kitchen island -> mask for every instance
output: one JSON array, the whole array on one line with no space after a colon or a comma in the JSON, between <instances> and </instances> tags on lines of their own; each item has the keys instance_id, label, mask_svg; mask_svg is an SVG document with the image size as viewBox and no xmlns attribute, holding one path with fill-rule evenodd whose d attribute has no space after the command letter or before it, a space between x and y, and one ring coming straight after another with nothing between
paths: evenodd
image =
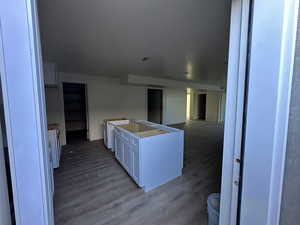
<instances>
[{"instance_id":1,"label":"kitchen island","mask_svg":"<svg viewBox=\"0 0 300 225\"><path fill-rule=\"evenodd\" d=\"M145 121L130 121L126 124L116 125L114 131L114 144L113 146L116 158L140 188L147 192L176 178L177 177L182 175L183 161L184 137L184 131L166 126Z\"/></svg>"}]
</instances>

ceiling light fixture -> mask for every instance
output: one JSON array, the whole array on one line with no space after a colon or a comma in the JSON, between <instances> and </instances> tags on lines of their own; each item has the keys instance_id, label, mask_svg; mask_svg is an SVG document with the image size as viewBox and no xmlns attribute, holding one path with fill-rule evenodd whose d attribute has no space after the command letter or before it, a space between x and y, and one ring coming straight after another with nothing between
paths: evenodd
<instances>
[{"instance_id":1,"label":"ceiling light fixture","mask_svg":"<svg viewBox=\"0 0 300 225\"><path fill-rule=\"evenodd\" d=\"M149 60L151 58L149 57L144 57L140 60L144 62Z\"/></svg>"}]
</instances>

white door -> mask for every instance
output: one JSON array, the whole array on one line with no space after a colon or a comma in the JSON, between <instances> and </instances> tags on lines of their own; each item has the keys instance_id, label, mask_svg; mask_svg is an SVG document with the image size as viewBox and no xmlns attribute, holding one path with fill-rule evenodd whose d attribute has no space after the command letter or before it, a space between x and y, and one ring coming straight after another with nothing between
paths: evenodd
<instances>
[{"instance_id":1,"label":"white door","mask_svg":"<svg viewBox=\"0 0 300 225\"><path fill-rule=\"evenodd\" d=\"M10 208L8 195L7 182L6 170L5 166L4 155L3 142L1 129L0 130L0 224L3 225L11 225ZM1 127L1 123L0 126Z\"/></svg>"},{"instance_id":2,"label":"white door","mask_svg":"<svg viewBox=\"0 0 300 225\"><path fill-rule=\"evenodd\" d=\"M299 0L266 0L264 1L254 1L253 10L253 16L251 38L251 48L247 99L245 131L243 173L240 210L240 225L280 225L281 195L283 188L282 184L284 176L284 168L288 129L291 90L294 68L298 18ZM292 221L288 224L299 224L299 221ZM299 199L299 195L294 197ZM294 213L298 213L296 208Z\"/></svg>"}]
</instances>

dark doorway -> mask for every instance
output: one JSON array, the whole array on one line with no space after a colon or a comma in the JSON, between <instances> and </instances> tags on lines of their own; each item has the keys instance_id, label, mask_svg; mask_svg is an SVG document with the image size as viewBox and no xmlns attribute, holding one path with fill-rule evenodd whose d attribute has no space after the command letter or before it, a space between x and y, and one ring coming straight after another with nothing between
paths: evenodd
<instances>
[{"instance_id":1,"label":"dark doorway","mask_svg":"<svg viewBox=\"0 0 300 225\"><path fill-rule=\"evenodd\" d=\"M148 121L156 123L162 124L162 120L163 102L163 91L159 89L148 89Z\"/></svg>"},{"instance_id":2,"label":"dark doorway","mask_svg":"<svg viewBox=\"0 0 300 225\"><path fill-rule=\"evenodd\" d=\"M63 84L64 104L65 122L66 132L66 136L67 144L79 143L87 140L87 132L86 99L86 84L64 83Z\"/></svg>"},{"instance_id":3,"label":"dark doorway","mask_svg":"<svg viewBox=\"0 0 300 225\"><path fill-rule=\"evenodd\" d=\"M199 115L198 119L201 120L206 120L206 94L199 94L198 99L198 115Z\"/></svg>"}]
</instances>

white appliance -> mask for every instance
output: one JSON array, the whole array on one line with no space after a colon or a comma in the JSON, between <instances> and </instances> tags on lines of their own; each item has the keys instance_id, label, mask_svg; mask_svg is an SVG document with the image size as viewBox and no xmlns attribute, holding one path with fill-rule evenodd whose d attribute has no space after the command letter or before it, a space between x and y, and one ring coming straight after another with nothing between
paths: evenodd
<instances>
[{"instance_id":1,"label":"white appliance","mask_svg":"<svg viewBox=\"0 0 300 225\"><path fill-rule=\"evenodd\" d=\"M105 120L104 123L104 128L103 132L104 136L104 143L107 148L112 150L113 151L114 133L114 129L115 125L129 124L127 123L131 122L127 119L121 119L119 120L115 119L111 119L109 120Z\"/></svg>"},{"instance_id":2,"label":"white appliance","mask_svg":"<svg viewBox=\"0 0 300 225\"><path fill-rule=\"evenodd\" d=\"M60 164L61 146L60 147L59 134L59 129L52 129L48 131L49 147L51 152L52 164L53 168L58 168Z\"/></svg>"}]
</instances>

